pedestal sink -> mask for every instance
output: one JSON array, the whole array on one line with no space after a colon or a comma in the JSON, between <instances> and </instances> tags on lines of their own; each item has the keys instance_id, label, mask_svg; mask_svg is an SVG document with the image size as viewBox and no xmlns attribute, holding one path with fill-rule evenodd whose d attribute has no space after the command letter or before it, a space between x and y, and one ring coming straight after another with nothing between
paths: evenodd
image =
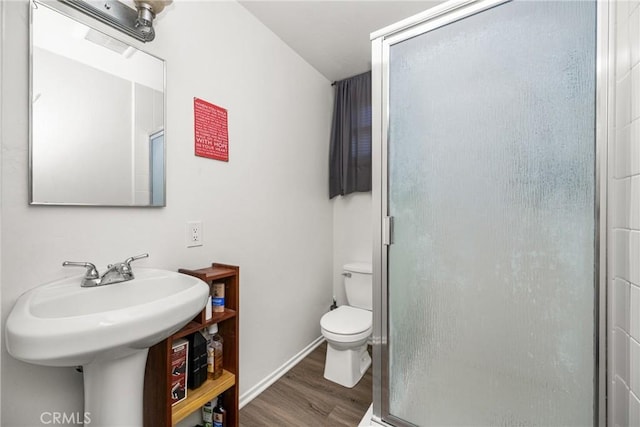
<instances>
[{"instance_id":1,"label":"pedestal sink","mask_svg":"<svg viewBox=\"0 0 640 427\"><path fill-rule=\"evenodd\" d=\"M6 321L6 341L8 352L17 359L39 365L63 367L83 366L85 409L90 427L142 426L143 420L142 412L144 373L148 348L168 337L184 326L205 306L209 293L209 287L199 279L175 272L137 267L134 280L90 288L81 288L81 276L63 279L36 287L20 296Z\"/></svg>"}]
</instances>

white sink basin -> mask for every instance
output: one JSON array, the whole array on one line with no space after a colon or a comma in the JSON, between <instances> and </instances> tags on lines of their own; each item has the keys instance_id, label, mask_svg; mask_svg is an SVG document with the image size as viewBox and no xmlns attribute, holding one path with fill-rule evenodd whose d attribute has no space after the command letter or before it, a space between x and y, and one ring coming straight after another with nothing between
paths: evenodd
<instances>
[{"instance_id":1,"label":"white sink basin","mask_svg":"<svg viewBox=\"0 0 640 427\"><path fill-rule=\"evenodd\" d=\"M80 288L81 276L67 278L37 287L23 294L16 303L6 322L6 340L9 353L15 358L35 364L51 366L72 366L85 365L106 351L114 352L121 348L141 349L147 348L166 338L181 328L205 306L209 291L208 286L197 278L174 272L155 269L135 268L135 280L90 288Z\"/></svg>"},{"instance_id":2,"label":"white sink basin","mask_svg":"<svg viewBox=\"0 0 640 427\"><path fill-rule=\"evenodd\" d=\"M148 348L168 337L184 326L205 306L209 293L208 285L195 277L160 269L134 268L135 280L89 288L80 287L82 276L67 278L39 286L20 296L6 321L6 343L9 353L17 359L34 364L50 366L83 366L85 379L85 410L92 413L92 425L142 425L142 393L145 364ZM128 395L121 390L129 390Z\"/></svg>"}]
</instances>

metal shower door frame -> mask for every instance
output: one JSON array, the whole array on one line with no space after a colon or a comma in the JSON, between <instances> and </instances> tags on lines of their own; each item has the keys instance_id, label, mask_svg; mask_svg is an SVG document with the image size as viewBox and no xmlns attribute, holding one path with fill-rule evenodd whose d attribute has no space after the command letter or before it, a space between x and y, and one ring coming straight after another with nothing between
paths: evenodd
<instances>
[{"instance_id":1,"label":"metal shower door frame","mask_svg":"<svg viewBox=\"0 0 640 427\"><path fill-rule=\"evenodd\" d=\"M390 414L389 407L388 276L388 250L389 228L393 226L385 219L389 216L388 197L389 70L389 52L392 45L508 2L512 0L451 0L424 12L372 33L372 164L373 280L373 422L383 426L409 427L414 425ZM594 426L605 426L607 419L607 342L607 187L608 140L611 131L608 125L613 108L609 92L613 93L608 71L614 62L610 56L610 29L615 27L609 24L613 18L608 1L597 1L596 40L596 80L595 163L595 222L594 309L595 313L594 336L594 397Z\"/></svg>"}]
</instances>

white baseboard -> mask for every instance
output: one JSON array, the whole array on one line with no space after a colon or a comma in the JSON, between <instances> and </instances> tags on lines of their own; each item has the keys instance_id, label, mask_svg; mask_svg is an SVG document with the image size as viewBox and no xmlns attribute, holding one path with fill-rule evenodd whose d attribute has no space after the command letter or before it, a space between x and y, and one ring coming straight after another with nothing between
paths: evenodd
<instances>
[{"instance_id":1,"label":"white baseboard","mask_svg":"<svg viewBox=\"0 0 640 427\"><path fill-rule=\"evenodd\" d=\"M324 337L320 336L282 365L246 392L239 396L239 408L241 409L252 400L274 383L296 365L309 354L325 341Z\"/></svg>"}]
</instances>

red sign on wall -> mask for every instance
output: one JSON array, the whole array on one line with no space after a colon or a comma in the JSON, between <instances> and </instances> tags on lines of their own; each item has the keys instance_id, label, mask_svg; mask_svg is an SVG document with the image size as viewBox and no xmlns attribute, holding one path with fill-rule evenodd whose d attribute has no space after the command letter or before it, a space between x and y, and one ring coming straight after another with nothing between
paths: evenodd
<instances>
[{"instance_id":1,"label":"red sign on wall","mask_svg":"<svg viewBox=\"0 0 640 427\"><path fill-rule=\"evenodd\" d=\"M198 98L194 98L194 125L195 147L195 155L218 160L228 161L228 129L227 110Z\"/></svg>"}]
</instances>

